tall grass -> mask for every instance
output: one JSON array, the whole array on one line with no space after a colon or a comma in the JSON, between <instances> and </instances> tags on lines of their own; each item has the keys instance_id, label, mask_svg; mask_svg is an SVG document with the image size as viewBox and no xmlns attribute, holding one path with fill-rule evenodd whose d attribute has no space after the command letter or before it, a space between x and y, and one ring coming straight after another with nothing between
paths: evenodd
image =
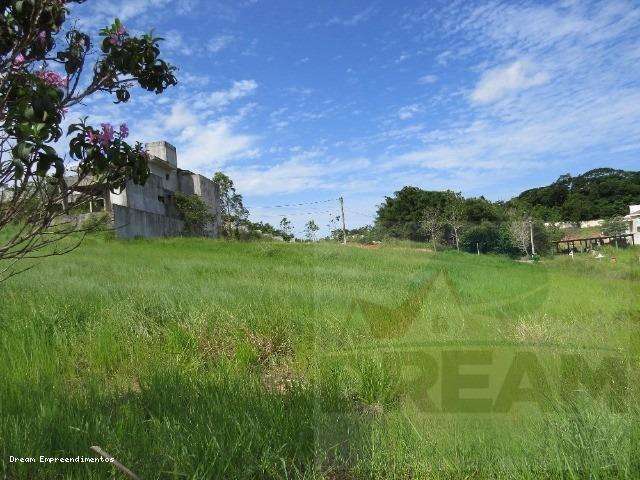
<instances>
[{"instance_id":1,"label":"tall grass","mask_svg":"<svg viewBox=\"0 0 640 480\"><path fill-rule=\"evenodd\" d=\"M526 345L535 349L609 349L622 355L634 347L640 320L638 281L640 273L637 250L615 252L617 263L584 256L546 260L539 264L520 264L504 258L443 252L431 253L401 246L372 250L328 244L239 243L193 239L115 241L92 236L77 252L47 260L0 286L0 467L6 478L112 479L114 468L104 464L11 464L8 457L89 455L88 446L99 445L143 478L517 478L635 478L632 449L639 436L635 413L613 414L600 400L588 398L536 415L464 416L412 414L401 369L382 360L380 351L397 349L397 338L374 339L362 305L368 305L384 318L432 280L422 304L402 335L403 345Z\"/></svg>"}]
</instances>

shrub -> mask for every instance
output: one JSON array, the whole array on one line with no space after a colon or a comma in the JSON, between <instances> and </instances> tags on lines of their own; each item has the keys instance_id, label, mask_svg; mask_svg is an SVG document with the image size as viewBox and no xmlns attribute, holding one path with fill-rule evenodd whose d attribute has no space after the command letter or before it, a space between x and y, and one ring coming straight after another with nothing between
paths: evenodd
<instances>
[{"instance_id":1,"label":"shrub","mask_svg":"<svg viewBox=\"0 0 640 480\"><path fill-rule=\"evenodd\" d=\"M209 211L208 207L204 201L197 195L185 195L180 193L176 193L175 200L176 208L181 218L184 222L184 228L183 233L187 236L204 236L207 224L213 220L213 216Z\"/></svg>"},{"instance_id":2,"label":"shrub","mask_svg":"<svg viewBox=\"0 0 640 480\"><path fill-rule=\"evenodd\" d=\"M490 222L483 222L479 224L467 227L461 237L461 248L466 251L472 253L476 253L478 250L482 253L496 252L500 244L500 233L497 225Z\"/></svg>"}]
</instances>

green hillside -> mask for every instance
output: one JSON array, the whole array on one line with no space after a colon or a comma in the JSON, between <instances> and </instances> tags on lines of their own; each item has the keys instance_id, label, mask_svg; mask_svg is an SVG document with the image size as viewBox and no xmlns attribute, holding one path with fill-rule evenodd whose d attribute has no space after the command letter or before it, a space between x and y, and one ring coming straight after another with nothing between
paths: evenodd
<instances>
[{"instance_id":1,"label":"green hillside","mask_svg":"<svg viewBox=\"0 0 640 480\"><path fill-rule=\"evenodd\" d=\"M598 168L574 177L568 174L560 176L553 184L528 190L522 193L514 199L534 208L538 215L546 220L556 220L579 221L606 218L627 214L629 204L640 204L640 172L619 170L608 168Z\"/></svg>"}]
</instances>

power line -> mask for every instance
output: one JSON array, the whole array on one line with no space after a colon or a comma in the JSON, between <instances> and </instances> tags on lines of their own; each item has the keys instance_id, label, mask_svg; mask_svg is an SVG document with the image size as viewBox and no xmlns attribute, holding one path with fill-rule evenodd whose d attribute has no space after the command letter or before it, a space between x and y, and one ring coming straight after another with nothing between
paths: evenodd
<instances>
[{"instance_id":1,"label":"power line","mask_svg":"<svg viewBox=\"0 0 640 480\"><path fill-rule=\"evenodd\" d=\"M274 213L260 213L258 214L264 216L279 217L295 216L306 215L316 215L328 213L333 215L337 213L332 210L327 210L326 211L322 211L300 212L296 212Z\"/></svg>"},{"instance_id":2,"label":"power line","mask_svg":"<svg viewBox=\"0 0 640 480\"><path fill-rule=\"evenodd\" d=\"M306 202L293 204L287 204L268 206L263 206L253 207L256 208L265 208L263 209L272 208L284 208L302 206L315 204L326 203L336 201L339 199L331 198L333 199L322 200L310 202Z\"/></svg>"},{"instance_id":3,"label":"power line","mask_svg":"<svg viewBox=\"0 0 640 480\"><path fill-rule=\"evenodd\" d=\"M355 214L370 218L375 215L373 214L366 214L358 211L352 210L350 210L350 213L355 213Z\"/></svg>"}]
</instances>

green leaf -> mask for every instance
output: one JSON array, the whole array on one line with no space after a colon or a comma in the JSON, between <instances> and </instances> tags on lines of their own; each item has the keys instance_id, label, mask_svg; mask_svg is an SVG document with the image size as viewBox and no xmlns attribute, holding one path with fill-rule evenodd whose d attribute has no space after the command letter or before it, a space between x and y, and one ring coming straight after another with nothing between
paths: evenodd
<instances>
[{"instance_id":1,"label":"green leaf","mask_svg":"<svg viewBox=\"0 0 640 480\"><path fill-rule=\"evenodd\" d=\"M24 165L20 162L19 161L14 159L13 161L12 159L12 163L14 167L15 174L15 178L19 180L23 178L24 172Z\"/></svg>"},{"instance_id":2,"label":"green leaf","mask_svg":"<svg viewBox=\"0 0 640 480\"><path fill-rule=\"evenodd\" d=\"M12 150L13 158L21 160L27 160L33 151L33 147L25 142L20 142L16 144Z\"/></svg>"}]
</instances>

